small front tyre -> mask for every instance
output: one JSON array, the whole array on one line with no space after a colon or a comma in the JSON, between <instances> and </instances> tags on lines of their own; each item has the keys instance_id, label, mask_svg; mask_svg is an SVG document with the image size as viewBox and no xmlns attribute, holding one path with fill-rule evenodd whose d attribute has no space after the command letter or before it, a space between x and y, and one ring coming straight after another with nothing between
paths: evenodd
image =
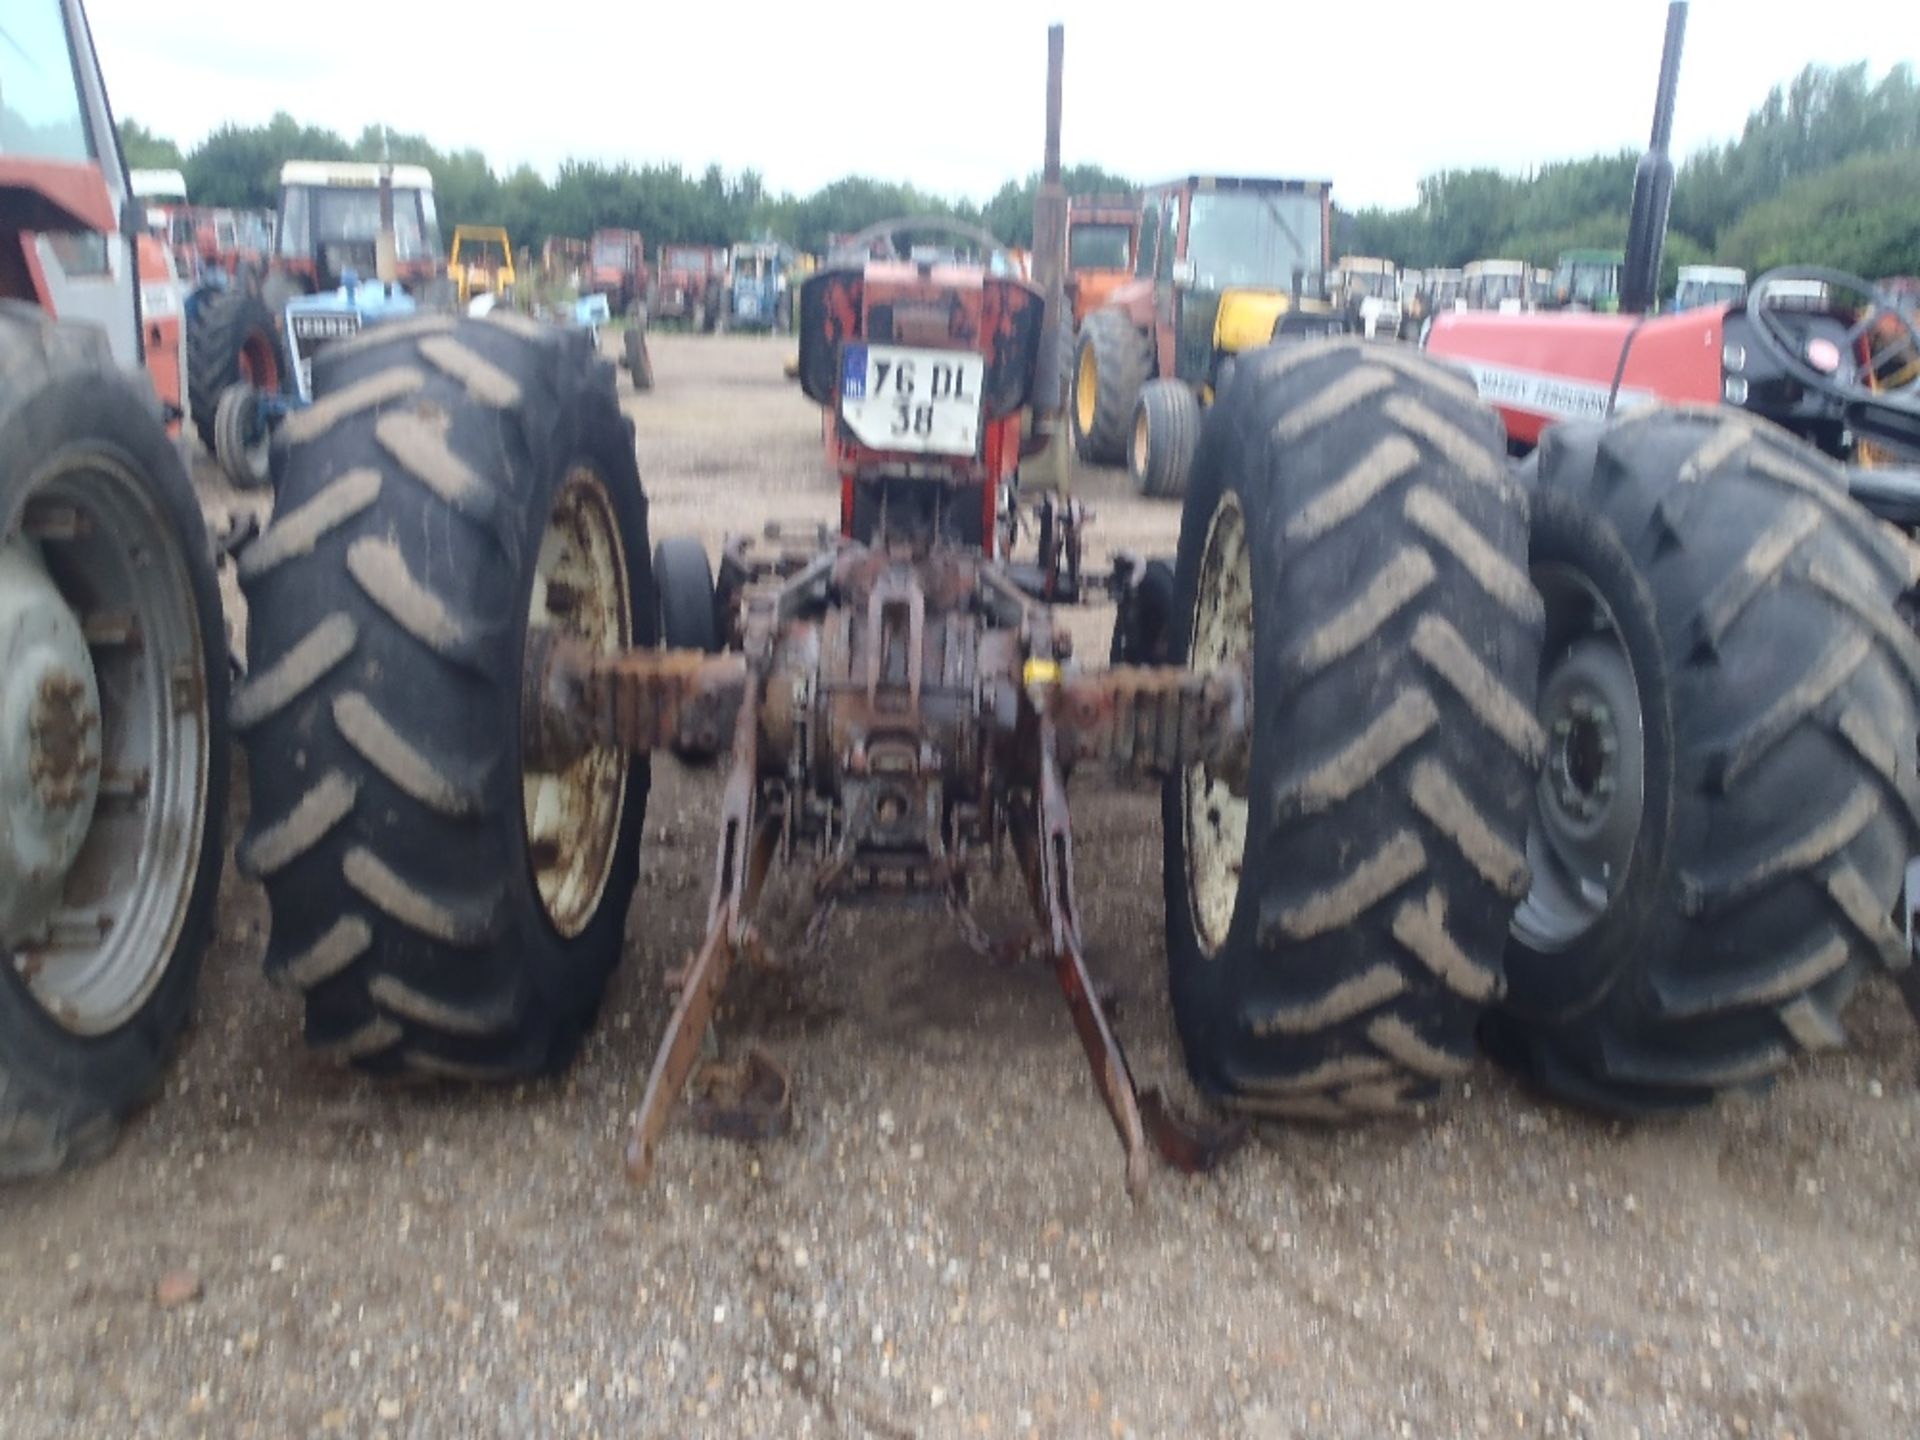
<instances>
[{"instance_id":1,"label":"small front tyre","mask_svg":"<svg viewBox=\"0 0 1920 1440\"><path fill-rule=\"evenodd\" d=\"M1151 498L1178 498L1185 493L1201 426L1202 414L1198 398L1184 382L1158 379L1147 382L1141 389L1128 450L1128 470L1141 494Z\"/></svg>"}]
</instances>

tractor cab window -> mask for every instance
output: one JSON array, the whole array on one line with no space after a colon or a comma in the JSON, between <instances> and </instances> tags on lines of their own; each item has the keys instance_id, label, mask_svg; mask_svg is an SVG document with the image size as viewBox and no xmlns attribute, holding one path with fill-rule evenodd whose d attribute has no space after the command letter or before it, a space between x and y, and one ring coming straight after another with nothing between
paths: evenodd
<instances>
[{"instance_id":1,"label":"tractor cab window","mask_svg":"<svg viewBox=\"0 0 1920 1440\"><path fill-rule=\"evenodd\" d=\"M1353 272L1347 276L1346 284L1349 292L1356 296L1379 298L1393 298L1397 292L1396 277L1390 273L1380 272Z\"/></svg>"},{"instance_id":2,"label":"tractor cab window","mask_svg":"<svg viewBox=\"0 0 1920 1440\"><path fill-rule=\"evenodd\" d=\"M771 260L768 256L749 254L740 254L735 257L733 269L736 278L756 281L766 278L770 272Z\"/></svg>"},{"instance_id":3,"label":"tractor cab window","mask_svg":"<svg viewBox=\"0 0 1920 1440\"><path fill-rule=\"evenodd\" d=\"M373 243L380 231L380 194L376 188L326 188L312 192L312 221L316 243ZM420 191L395 189L392 196L396 258L403 262L432 256L423 233Z\"/></svg>"},{"instance_id":4,"label":"tractor cab window","mask_svg":"<svg viewBox=\"0 0 1920 1440\"><path fill-rule=\"evenodd\" d=\"M1139 225L1140 247L1134 268L1136 278L1151 278L1154 273L1157 249L1157 207L1151 200L1143 208Z\"/></svg>"},{"instance_id":5,"label":"tractor cab window","mask_svg":"<svg viewBox=\"0 0 1920 1440\"><path fill-rule=\"evenodd\" d=\"M431 189L416 191L396 191L396 211L400 207L403 197L410 195L417 198L420 221L420 257L431 258L442 253L435 195Z\"/></svg>"},{"instance_id":6,"label":"tractor cab window","mask_svg":"<svg viewBox=\"0 0 1920 1440\"><path fill-rule=\"evenodd\" d=\"M1129 270L1132 264L1130 227L1123 224L1083 224L1075 224L1070 230L1068 266L1070 270Z\"/></svg>"},{"instance_id":7,"label":"tractor cab window","mask_svg":"<svg viewBox=\"0 0 1920 1440\"><path fill-rule=\"evenodd\" d=\"M1554 288L1562 303L1591 308L1600 308L1617 296L1619 287L1619 266L1611 264L1580 262L1565 262L1557 269Z\"/></svg>"},{"instance_id":8,"label":"tractor cab window","mask_svg":"<svg viewBox=\"0 0 1920 1440\"><path fill-rule=\"evenodd\" d=\"M1177 251L1180 210L1180 200L1177 194L1169 193L1162 199L1159 226L1159 239L1156 277L1161 281L1171 280Z\"/></svg>"},{"instance_id":9,"label":"tractor cab window","mask_svg":"<svg viewBox=\"0 0 1920 1440\"><path fill-rule=\"evenodd\" d=\"M303 187L294 186L283 190L279 213L281 218L278 231L279 253L284 257L298 258L310 252L310 191Z\"/></svg>"},{"instance_id":10,"label":"tractor cab window","mask_svg":"<svg viewBox=\"0 0 1920 1440\"><path fill-rule=\"evenodd\" d=\"M1679 284L1674 307L1679 310L1736 303L1744 298L1746 287L1742 282L1730 280L1710 280L1688 279Z\"/></svg>"},{"instance_id":11,"label":"tractor cab window","mask_svg":"<svg viewBox=\"0 0 1920 1440\"><path fill-rule=\"evenodd\" d=\"M629 257L629 244L623 240L607 238L595 241L591 263L598 267L623 267L627 265Z\"/></svg>"},{"instance_id":12,"label":"tractor cab window","mask_svg":"<svg viewBox=\"0 0 1920 1440\"><path fill-rule=\"evenodd\" d=\"M0 21L0 154L64 161L86 161L91 155L77 75L60 0L26 0L10 5L6 17Z\"/></svg>"},{"instance_id":13,"label":"tractor cab window","mask_svg":"<svg viewBox=\"0 0 1920 1440\"><path fill-rule=\"evenodd\" d=\"M1232 287L1292 289L1298 276L1302 284L1318 284L1325 273L1319 197L1285 192L1253 190L1199 192L1193 197L1186 259L1193 264L1197 289L1220 290Z\"/></svg>"},{"instance_id":14,"label":"tractor cab window","mask_svg":"<svg viewBox=\"0 0 1920 1440\"><path fill-rule=\"evenodd\" d=\"M698 249L674 249L669 251L667 264L669 269L704 274L708 268L706 253Z\"/></svg>"}]
</instances>

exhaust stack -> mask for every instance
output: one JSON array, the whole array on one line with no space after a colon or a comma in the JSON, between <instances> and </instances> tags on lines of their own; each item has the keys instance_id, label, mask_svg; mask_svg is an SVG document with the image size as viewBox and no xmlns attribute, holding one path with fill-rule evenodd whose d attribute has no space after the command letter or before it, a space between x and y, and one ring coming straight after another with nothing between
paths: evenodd
<instances>
[{"instance_id":1,"label":"exhaust stack","mask_svg":"<svg viewBox=\"0 0 1920 1440\"><path fill-rule=\"evenodd\" d=\"M1657 298L1675 174L1669 151L1678 78L1688 12L1688 0L1674 0L1670 5L1650 143L1637 168L1625 263L1621 284L1620 306L1623 313L1644 313L1652 308Z\"/></svg>"}]
</instances>

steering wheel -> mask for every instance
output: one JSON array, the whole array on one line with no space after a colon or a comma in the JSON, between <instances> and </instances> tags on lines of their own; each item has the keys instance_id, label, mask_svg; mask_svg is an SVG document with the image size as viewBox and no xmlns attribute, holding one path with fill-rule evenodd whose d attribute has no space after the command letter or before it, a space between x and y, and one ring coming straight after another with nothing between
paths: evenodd
<instances>
[{"instance_id":1,"label":"steering wheel","mask_svg":"<svg viewBox=\"0 0 1920 1440\"><path fill-rule=\"evenodd\" d=\"M903 258L894 242L896 236L906 232L941 233L964 239L983 248L989 255L997 254L1006 259L1011 269L1011 257L1005 244L983 227L950 217L933 215L891 218L869 226L849 238L842 247L845 251L865 255L879 241L885 241L889 259Z\"/></svg>"},{"instance_id":2,"label":"steering wheel","mask_svg":"<svg viewBox=\"0 0 1920 1440\"><path fill-rule=\"evenodd\" d=\"M1765 273L1750 286L1745 306L1756 338L1769 358L1803 386L1843 401L1865 401L1920 413L1920 329L1898 301L1863 278L1822 266L1783 267ZM1804 299L1787 288L1815 281L1825 287L1826 297L1818 312L1856 315L1830 367L1815 363L1815 353L1823 342L1796 332L1785 316L1808 311L1803 304L1796 313L1783 302ZM1899 377L1890 387L1880 377Z\"/></svg>"}]
</instances>

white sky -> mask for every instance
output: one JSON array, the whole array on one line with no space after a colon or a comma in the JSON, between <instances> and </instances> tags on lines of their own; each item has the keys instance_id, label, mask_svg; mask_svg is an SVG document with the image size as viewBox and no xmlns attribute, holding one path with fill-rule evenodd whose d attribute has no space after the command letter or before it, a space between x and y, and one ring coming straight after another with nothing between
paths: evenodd
<instances>
[{"instance_id":1,"label":"white sky","mask_svg":"<svg viewBox=\"0 0 1920 1440\"><path fill-rule=\"evenodd\" d=\"M1282 0L1055 0L1050 10L1013 0L910 1L606 0L510 5L488 0L344 0L246 5L216 25L148 0L87 0L115 111L188 145L224 121L263 122L277 109L352 137L379 120L448 148L478 147L501 174L523 160L549 174L566 157L759 169L772 188L803 192L856 171L976 200L1041 163L1046 22L1066 23L1064 155L1149 181L1190 171L1331 177L1342 206L1411 204L1418 178L1439 168L1486 164L1506 169L1646 144L1667 5L1661 0L1466 0L1348 5ZM1694 0L1674 134L1676 154L1735 136L1749 111L1804 64L1869 61L1872 75L1920 56L1920 18L1904 0Z\"/></svg>"}]
</instances>

